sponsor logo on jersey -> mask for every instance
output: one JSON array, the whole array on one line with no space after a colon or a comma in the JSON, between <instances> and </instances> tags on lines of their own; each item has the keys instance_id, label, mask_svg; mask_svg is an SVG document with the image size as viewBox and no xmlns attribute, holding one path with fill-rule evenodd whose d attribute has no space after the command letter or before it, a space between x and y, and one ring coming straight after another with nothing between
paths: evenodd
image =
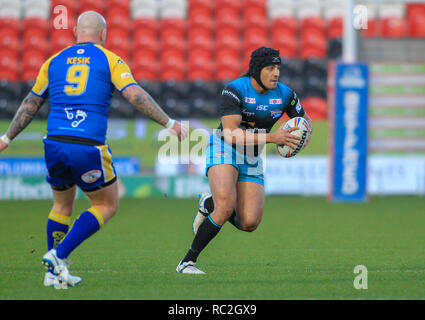
<instances>
[{"instance_id":1,"label":"sponsor logo on jersey","mask_svg":"<svg viewBox=\"0 0 425 320\"><path fill-rule=\"evenodd\" d=\"M282 104L282 99L278 98L280 99L269 99L269 104Z\"/></svg>"},{"instance_id":2,"label":"sponsor logo on jersey","mask_svg":"<svg viewBox=\"0 0 425 320\"><path fill-rule=\"evenodd\" d=\"M272 119L276 119L281 117L282 113L282 111L278 110L275 111L271 110L270 113L271 111L271 115Z\"/></svg>"},{"instance_id":3,"label":"sponsor logo on jersey","mask_svg":"<svg viewBox=\"0 0 425 320\"><path fill-rule=\"evenodd\" d=\"M245 102L250 103L256 103L256 99L254 98L245 97Z\"/></svg>"},{"instance_id":4,"label":"sponsor logo on jersey","mask_svg":"<svg viewBox=\"0 0 425 320\"><path fill-rule=\"evenodd\" d=\"M132 77L131 73L125 72L127 73L122 73L121 76L122 79L131 78Z\"/></svg>"},{"instance_id":5,"label":"sponsor logo on jersey","mask_svg":"<svg viewBox=\"0 0 425 320\"><path fill-rule=\"evenodd\" d=\"M298 102L296 106L296 110L299 114L301 111L302 107L299 101Z\"/></svg>"},{"instance_id":6,"label":"sponsor logo on jersey","mask_svg":"<svg viewBox=\"0 0 425 320\"><path fill-rule=\"evenodd\" d=\"M86 51L83 49L79 49L78 51L77 49L77 54L82 54Z\"/></svg>"},{"instance_id":7,"label":"sponsor logo on jersey","mask_svg":"<svg viewBox=\"0 0 425 320\"><path fill-rule=\"evenodd\" d=\"M223 88L222 95L227 95L232 97L240 103L240 99L232 92L228 90L224 89Z\"/></svg>"},{"instance_id":8,"label":"sponsor logo on jersey","mask_svg":"<svg viewBox=\"0 0 425 320\"><path fill-rule=\"evenodd\" d=\"M90 57L68 57L67 60L67 64L90 64Z\"/></svg>"},{"instance_id":9,"label":"sponsor logo on jersey","mask_svg":"<svg viewBox=\"0 0 425 320\"><path fill-rule=\"evenodd\" d=\"M92 170L85 173L81 176L81 179L86 183L93 183L99 179L101 177L102 173L101 171L96 169L97 170Z\"/></svg>"}]
</instances>

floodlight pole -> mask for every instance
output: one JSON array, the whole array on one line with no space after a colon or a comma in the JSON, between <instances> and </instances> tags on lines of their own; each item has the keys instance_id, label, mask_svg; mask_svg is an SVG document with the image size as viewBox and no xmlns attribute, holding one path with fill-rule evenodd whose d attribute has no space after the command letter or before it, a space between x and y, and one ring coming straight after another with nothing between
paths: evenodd
<instances>
[{"instance_id":1,"label":"floodlight pole","mask_svg":"<svg viewBox=\"0 0 425 320\"><path fill-rule=\"evenodd\" d=\"M356 34L353 23L354 19L354 9L356 0L346 0L345 3L344 27L343 46L343 61L347 63L354 63L357 59L357 47Z\"/></svg>"}]
</instances>

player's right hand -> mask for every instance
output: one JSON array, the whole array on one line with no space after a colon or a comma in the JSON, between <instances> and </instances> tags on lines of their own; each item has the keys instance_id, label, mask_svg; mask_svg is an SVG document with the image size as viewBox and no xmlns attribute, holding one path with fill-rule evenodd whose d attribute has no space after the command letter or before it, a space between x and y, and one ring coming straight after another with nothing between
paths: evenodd
<instances>
[{"instance_id":1,"label":"player's right hand","mask_svg":"<svg viewBox=\"0 0 425 320\"><path fill-rule=\"evenodd\" d=\"M8 144L1 140L0 141L0 152L1 152L8 147Z\"/></svg>"},{"instance_id":2,"label":"player's right hand","mask_svg":"<svg viewBox=\"0 0 425 320\"><path fill-rule=\"evenodd\" d=\"M184 140L188 135L189 131L189 127L181 122L176 120L173 126L169 131L177 136L179 140L180 141Z\"/></svg>"},{"instance_id":3,"label":"player's right hand","mask_svg":"<svg viewBox=\"0 0 425 320\"><path fill-rule=\"evenodd\" d=\"M281 127L273 133L273 142L278 145L286 145L294 149L298 146L299 142L302 139L299 137L291 134L291 131L292 132L299 129L299 127L295 127L287 129L285 129Z\"/></svg>"}]
</instances>

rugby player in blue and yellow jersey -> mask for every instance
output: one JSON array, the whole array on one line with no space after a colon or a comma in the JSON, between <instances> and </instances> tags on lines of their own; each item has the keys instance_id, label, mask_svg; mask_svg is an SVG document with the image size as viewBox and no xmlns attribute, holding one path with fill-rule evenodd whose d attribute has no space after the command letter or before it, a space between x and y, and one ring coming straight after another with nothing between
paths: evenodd
<instances>
[{"instance_id":1,"label":"rugby player in blue and yellow jersey","mask_svg":"<svg viewBox=\"0 0 425 320\"><path fill-rule=\"evenodd\" d=\"M180 273L203 274L196 266L198 255L217 234L227 220L239 230L250 232L254 231L258 226L262 218L264 207L264 187L263 164L260 152L266 143L285 144L295 148L300 138L290 133L299 128L292 128L285 130L281 127L271 134L271 129L285 112L290 118L297 117L304 117L312 129L312 123L310 118L302 107L296 94L293 90L278 81L280 73L281 59L279 55L279 51L272 48L261 47L251 53L249 69L247 74L229 83L222 92L220 109L221 117L221 125L210 137L206 152L206 173L208 177L211 193L205 193L200 196L198 212L193 222L193 229L195 237L189 250L175 270Z\"/></svg>"},{"instance_id":2,"label":"rugby player in blue and yellow jersey","mask_svg":"<svg viewBox=\"0 0 425 320\"><path fill-rule=\"evenodd\" d=\"M87 11L79 16L74 32L77 40L75 45L66 48L49 58L42 66L34 86L17 111L6 134L0 139L0 152L30 123L45 99L49 98L50 108L47 124L47 135L44 139L45 159L48 172L47 180L52 187L54 199L47 223L47 252L43 257L42 261L48 269L44 279L44 285L59 288L74 286L81 282L81 278L69 274L67 259L71 252L85 240L100 229L118 210L119 203L117 178L112 159L110 148L105 143L109 105L114 88L120 91L135 108L151 119L167 128L181 140L187 136L189 130L179 122L169 118L148 93L141 88L134 79L128 66L120 57L103 47L106 37L107 29L105 19L99 14L93 11ZM72 213L77 185L91 201L91 207L82 213L69 231L70 217Z\"/></svg>"}]
</instances>

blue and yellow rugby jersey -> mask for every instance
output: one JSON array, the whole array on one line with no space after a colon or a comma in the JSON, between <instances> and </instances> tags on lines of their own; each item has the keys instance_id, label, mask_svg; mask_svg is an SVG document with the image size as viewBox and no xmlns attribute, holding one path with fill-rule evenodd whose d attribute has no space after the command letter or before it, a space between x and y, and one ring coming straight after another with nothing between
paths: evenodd
<instances>
[{"instance_id":1,"label":"blue and yellow rugby jersey","mask_svg":"<svg viewBox=\"0 0 425 320\"><path fill-rule=\"evenodd\" d=\"M42 66L31 93L43 98L49 98L50 109L48 118L47 131L47 136L59 135L93 139L104 144L106 139L107 123L110 101L115 87L122 92L127 87L138 83L134 79L128 66L119 56L97 44L87 42L74 45L66 48L48 59Z\"/></svg>"}]
</instances>

